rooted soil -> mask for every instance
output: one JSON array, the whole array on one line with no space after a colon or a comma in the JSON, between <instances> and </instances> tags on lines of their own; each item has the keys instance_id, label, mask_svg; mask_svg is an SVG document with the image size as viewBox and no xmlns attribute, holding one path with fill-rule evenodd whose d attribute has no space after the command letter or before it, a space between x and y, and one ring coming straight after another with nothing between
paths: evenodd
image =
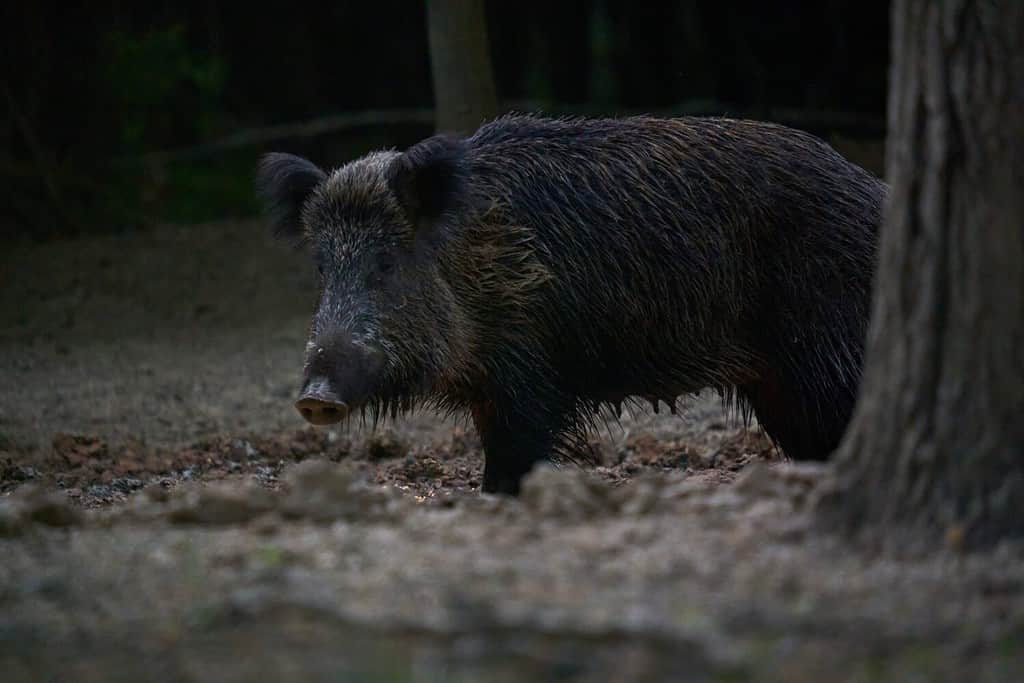
<instances>
[{"instance_id":1,"label":"rooted soil","mask_svg":"<svg viewBox=\"0 0 1024 683\"><path fill-rule=\"evenodd\" d=\"M855 547L815 530L808 505L824 469L786 463L762 435L729 416L713 395L683 401L680 416L640 411L592 438L600 466L541 468L529 477L519 500L478 494L483 455L468 425L425 412L372 429L316 430L305 426L291 407L314 290L304 257L269 243L256 223L233 223L0 249L0 657L2 680L240 680L296 678L404 681L563 680L1017 680L1024 669L1024 546L1008 543L984 554L963 556L955 544L914 554L891 547Z\"/></svg>"}]
</instances>

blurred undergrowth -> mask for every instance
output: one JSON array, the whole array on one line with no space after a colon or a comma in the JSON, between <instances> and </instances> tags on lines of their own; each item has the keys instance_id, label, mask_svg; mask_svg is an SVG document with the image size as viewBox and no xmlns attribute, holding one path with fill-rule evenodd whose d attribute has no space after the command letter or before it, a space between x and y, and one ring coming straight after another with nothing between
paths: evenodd
<instances>
[{"instance_id":1,"label":"blurred undergrowth","mask_svg":"<svg viewBox=\"0 0 1024 683\"><path fill-rule=\"evenodd\" d=\"M135 36L121 31L112 31L102 40L101 81L109 89L105 97L118 111L119 162L110 169L118 178L118 195L105 198L109 208L146 220L196 222L252 211L250 159L228 154L215 159L161 163L145 161L145 153L161 148L214 138L230 128L223 100L228 67L223 60L188 45L183 25L175 24Z\"/></svg>"},{"instance_id":2,"label":"blurred undergrowth","mask_svg":"<svg viewBox=\"0 0 1024 683\"><path fill-rule=\"evenodd\" d=\"M135 34L113 29L97 40L97 58L92 71L86 63L78 76L100 91L92 94L105 108L88 129L80 130L68 144L47 146L42 141L49 131L41 130L9 87L5 91L9 113L28 163L0 162L0 175L9 193L8 209L14 216L4 216L4 228L14 237L45 237L83 232L132 230L142 223L165 221L193 222L253 212L251 154L229 154L202 160L162 163L148 161L146 155L153 150L212 139L231 127L223 100L228 67L223 60L188 45L183 25L174 24Z\"/></svg>"},{"instance_id":3,"label":"blurred undergrowth","mask_svg":"<svg viewBox=\"0 0 1024 683\"><path fill-rule=\"evenodd\" d=\"M23 107L8 89L5 94L29 163L16 163L0 158L0 176L10 200L5 200L8 215L0 215L0 236L17 240L89 233L131 231L145 224L165 222L191 223L253 215L259 210L252 186L255 161L264 150L258 145L175 158L160 151L200 146L237 130L239 123L231 118L224 98L229 69L223 60L188 45L183 25L176 24L137 34L114 30L101 36L94 73L81 74L102 89L94 97L103 104L104 113L89 130L80 130L71 146L43 148L43 134L23 112ZM318 138L314 141L287 143L286 148L321 160L353 158L374 148L410 144L431 132L426 127L401 124L388 131L365 128Z\"/></svg>"},{"instance_id":4,"label":"blurred undergrowth","mask_svg":"<svg viewBox=\"0 0 1024 683\"><path fill-rule=\"evenodd\" d=\"M0 240L47 239L66 235L129 231L157 222L198 222L252 215L257 207L251 184L257 156L272 149L302 154L323 165L336 165L379 147L404 147L430 134L429 115L432 100L424 4L398 0L313 3L302 12L210 0L82 5L41 0L0 5L0 43L6 51L0 66ZM812 4L793 14L755 5L739 13L711 0L640 4L627 0L586 0L578 3L486 3L499 101L515 108L554 113L619 115L629 111L742 115L791 123L824 135L840 130L852 140L878 139L884 102L888 12L885 6L856 7L841 3ZM329 119L363 114L361 123L260 137L257 143L220 144L253 133L310 127ZM872 146L861 155L869 161L878 156ZM410 118L409 112L427 112L427 120ZM784 110L815 118L787 117ZM378 117L385 110L400 116Z\"/></svg>"},{"instance_id":5,"label":"blurred undergrowth","mask_svg":"<svg viewBox=\"0 0 1024 683\"><path fill-rule=\"evenodd\" d=\"M136 36L118 30L107 33L102 42L101 81L108 88L107 99L118 110L121 152L145 152L155 143L208 138L223 131L224 109L222 99L228 69L223 60L190 47L186 42L184 26L177 24Z\"/></svg>"}]
</instances>

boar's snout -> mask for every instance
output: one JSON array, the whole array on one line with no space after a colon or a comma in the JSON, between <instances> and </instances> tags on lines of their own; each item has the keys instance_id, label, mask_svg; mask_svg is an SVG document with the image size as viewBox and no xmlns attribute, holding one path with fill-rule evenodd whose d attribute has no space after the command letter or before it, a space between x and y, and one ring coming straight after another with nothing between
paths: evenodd
<instances>
[{"instance_id":1,"label":"boar's snout","mask_svg":"<svg viewBox=\"0 0 1024 683\"><path fill-rule=\"evenodd\" d=\"M320 426L334 424L344 419L349 411L348 405L344 402L328 398L322 398L313 393L304 392L295 405L300 414L311 424Z\"/></svg>"},{"instance_id":2,"label":"boar's snout","mask_svg":"<svg viewBox=\"0 0 1024 683\"><path fill-rule=\"evenodd\" d=\"M305 383L295 406L304 419L315 425L327 425L339 422L347 417L351 409L361 405L371 398L375 390L379 386L384 365L382 357L378 351L352 344L348 335L337 335L321 344L312 344L306 366Z\"/></svg>"},{"instance_id":3,"label":"boar's snout","mask_svg":"<svg viewBox=\"0 0 1024 683\"><path fill-rule=\"evenodd\" d=\"M333 403L310 397L303 397L296 404L296 408L309 423L320 426L334 424L344 419L348 413L348 407L344 402Z\"/></svg>"}]
</instances>

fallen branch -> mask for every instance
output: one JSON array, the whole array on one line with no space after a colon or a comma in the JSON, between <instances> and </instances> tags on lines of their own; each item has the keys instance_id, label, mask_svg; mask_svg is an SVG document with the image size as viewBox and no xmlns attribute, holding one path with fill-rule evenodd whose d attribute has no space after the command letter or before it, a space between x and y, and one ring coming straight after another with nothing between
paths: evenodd
<instances>
[{"instance_id":1,"label":"fallen branch","mask_svg":"<svg viewBox=\"0 0 1024 683\"><path fill-rule=\"evenodd\" d=\"M147 163L161 163L202 158L227 150L256 146L287 139L298 139L314 137L360 127L402 125L432 125L434 118L433 109L383 109L379 110L367 110L318 118L308 121L243 130L212 142L188 147L149 153L138 157L132 157L127 161Z\"/></svg>"},{"instance_id":2,"label":"fallen branch","mask_svg":"<svg viewBox=\"0 0 1024 683\"><path fill-rule=\"evenodd\" d=\"M120 159L121 163L140 164L162 164L170 162L206 158L228 150L258 146L280 141L310 138L367 126L432 125L434 121L434 110L429 108L367 110L322 117L307 121L243 130L212 142L176 149L158 151ZM852 132L881 137L885 130L884 118L840 111L777 108L756 112L734 111L721 102L703 101L694 105L652 109L612 109L596 106L552 105L536 102L522 102L505 107L503 111L536 112L554 116L621 116L648 114L656 116L719 115L737 118L758 118L803 128Z\"/></svg>"}]
</instances>

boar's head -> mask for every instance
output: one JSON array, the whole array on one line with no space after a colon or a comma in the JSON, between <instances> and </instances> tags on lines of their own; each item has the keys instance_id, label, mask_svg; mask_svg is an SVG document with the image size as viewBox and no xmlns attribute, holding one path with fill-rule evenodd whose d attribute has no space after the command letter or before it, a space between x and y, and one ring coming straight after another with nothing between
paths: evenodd
<instances>
[{"instance_id":1,"label":"boar's head","mask_svg":"<svg viewBox=\"0 0 1024 683\"><path fill-rule=\"evenodd\" d=\"M303 381L296 407L307 421L319 425L336 423L356 411L375 419L411 408L422 399L437 395L466 341L468 327L447 279L444 251L451 248L463 194L462 142L439 136L422 142L403 153L379 151L327 173L301 157L277 153L264 156L258 169L258 185L276 234L308 250L319 273L320 299L311 322L305 360Z\"/></svg>"}]
</instances>

